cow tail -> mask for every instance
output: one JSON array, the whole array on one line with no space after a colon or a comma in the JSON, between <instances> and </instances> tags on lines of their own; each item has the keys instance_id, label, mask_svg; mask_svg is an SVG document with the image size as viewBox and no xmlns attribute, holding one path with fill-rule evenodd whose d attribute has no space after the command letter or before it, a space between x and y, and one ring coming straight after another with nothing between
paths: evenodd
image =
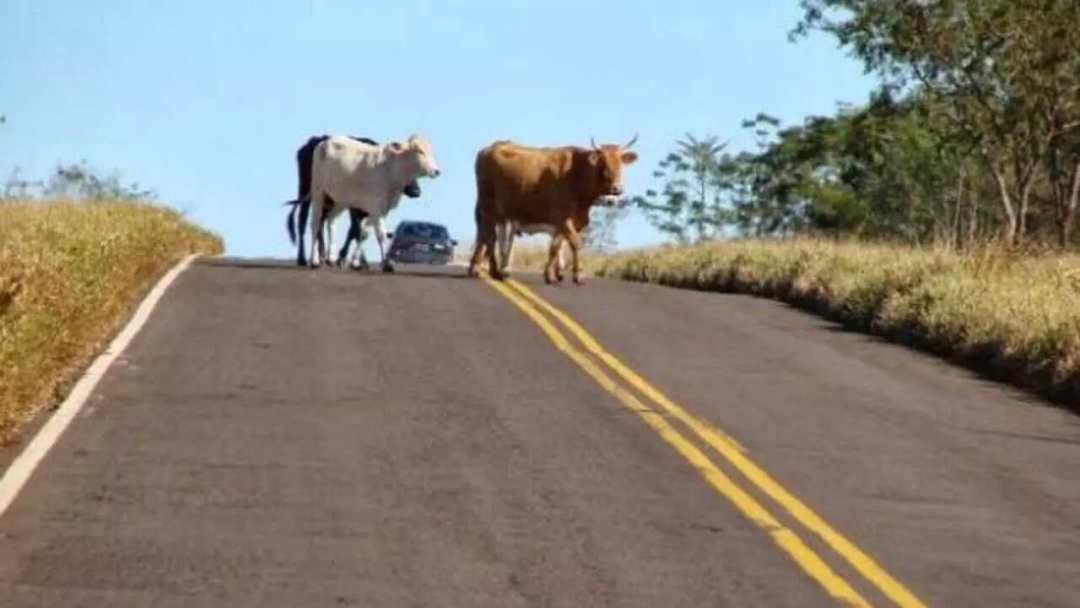
<instances>
[{"instance_id":1,"label":"cow tail","mask_svg":"<svg viewBox=\"0 0 1080 608\"><path fill-rule=\"evenodd\" d=\"M296 243L295 215L297 208L296 201L291 201L288 203L293 205L287 216L286 225L287 231L289 235L290 243L295 245Z\"/></svg>"},{"instance_id":2,"label":"cow tail","mask_svg":"<svg viewBox=\"0 0 1080 608\"><path fill-rule=\"evenodd\" d=\"M297 230L303 231L308 223L308 219L310 207L311 196L310 193L299 201L299 214L297 226Z\"/></svg>"},{"instance_id":3,"label":"cow tail","mask_svg":"<svg viewBox=\"0 0 1080 608\"><path fill-rule=\"evenodd\" d=\"M296 244L297 232L297 228L302 229L304 224L306 223L307 209L310 203L310 196L306 196L300 199L287 201L282 206L291 205L292 207L287 216L286 225L291 244ZM300 215L299 226L296 222L296 214L298 206L300 209Z\"/></svg>"}]
</instances>

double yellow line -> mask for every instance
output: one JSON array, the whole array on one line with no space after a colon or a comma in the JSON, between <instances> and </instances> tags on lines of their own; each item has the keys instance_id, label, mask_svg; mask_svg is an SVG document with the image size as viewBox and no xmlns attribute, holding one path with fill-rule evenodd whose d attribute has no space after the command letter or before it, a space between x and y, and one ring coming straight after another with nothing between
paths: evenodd
<instances>
[{"instance_id":1,"label":"double yellow line","mask_svg":"<svg viewBox=\"0 0 1080 608\"><path fill-rule=\"evenodd\" d=\"M697 418L675 403L607 351L575 321L516 280L495 281L481 271L481 278L517 307L538 326L554 345L574 361L597 383L637 415L701 473L707 482L761 529L831 596L844 605L865 607L872 605L827 564L790 529L781 524L765 507L729 477L704 453L668 422L668 418L678 420L713 449L763 493L771 498L807 529L814 533L897 605L906 608L925 608L924 604L862 551L829 525L746 456L744 448L720 429ZM542 312L546 312L563 326L592 357L571 342ZM657 407L648 406L629 389L634 389ZM627 385L620 384L605 370L605 366Z\"/></svg>"}]
</instances>

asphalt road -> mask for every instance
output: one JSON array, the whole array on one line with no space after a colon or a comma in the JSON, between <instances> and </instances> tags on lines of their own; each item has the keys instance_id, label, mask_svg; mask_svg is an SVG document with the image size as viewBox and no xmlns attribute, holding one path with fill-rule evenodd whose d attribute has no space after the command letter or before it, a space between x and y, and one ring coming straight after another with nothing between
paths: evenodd
<instances>
[{"instance_id":1,"label":"asphalt road","mask_svg":"<svg viewBox=\"0 0 1080 608\"><path fill-rule=\"evenodd\" d=\"M834 330L825 323L770 301L595 280L579 288L545 286L534 276L517 279L577 322L629 371L621 375L547 311L545 317L566 341L561 349L508 296L459 269L404 268L394 275L298 269L285 262L197 261L179 280L0 521L0 607L336 606L469 606L812 607L843 605L835 595L856 594L869 606L1080 607L1080 418L1036 403L902 348Z\"/></svg>"}]
</instances>

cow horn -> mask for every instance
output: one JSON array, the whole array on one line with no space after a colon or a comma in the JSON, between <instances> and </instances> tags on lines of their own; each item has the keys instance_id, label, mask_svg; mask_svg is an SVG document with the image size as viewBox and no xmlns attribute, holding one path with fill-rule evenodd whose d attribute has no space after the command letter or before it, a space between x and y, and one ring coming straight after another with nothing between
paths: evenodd
<instances>
[{"instance_id":1,"label":"cow horn","mask_svg":"<svg viewBox=\"0 0 1080 608\"><path fill-rule=\"evenodd\" d=\"M633 144L637 141L639 135L640 134L636 132L629 142L622 147L623 150L627 150L630 149Z\"/></svg>"},{"instance_id":2,"label":"cow horn","mask_svg":"<svg viewBox=\"0 0 1080 608\"><path fill-rule=\"evenodd\" d=\"M595 143L594 138L593 136L590 136L590 143L593 149L599 149L599 146Z\"/></svg>"}]
</instances>

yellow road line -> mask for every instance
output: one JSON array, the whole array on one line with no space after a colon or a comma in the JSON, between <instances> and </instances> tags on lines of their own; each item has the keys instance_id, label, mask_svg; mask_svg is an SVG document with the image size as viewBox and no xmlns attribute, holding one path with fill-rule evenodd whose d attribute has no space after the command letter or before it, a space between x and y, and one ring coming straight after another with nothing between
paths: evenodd
<instances>
[{"instance_id":1,"label":"yellow road line","mask_svg":"<svg viewBox=\"0 0 1080 608\"><path fill-rule=\"evenodd\" d=\"M595 382L614 396L617 400L639 416L681 455L697 469L711 486L730 501L753 523L768 533L772 540L792 558L804 571L821 585L829 595L849 606L870 607L869 603L828 565L791 530L785 527L758 502L725 474L700 450L668 423L662 415L649 407L603 372L599 366L578 349L549 321L513 290L481 273L481 278L514 304L540 328L558 350L562 351L583 369Z\"/></svg>"},{"instance_id":2,"label":"yellow road line","mask_svg":"<svg viewBox=\"0 0 1080 608\"><path fill-rule=\"evenodd\" d=\"M817 534L835 551L845 559L859 572L898 605L907 608L927 608L924 604L908 589L844 536L827 524L824 520L743 454L745 450L723 431L696 418L671 400L606 350L583 328L566 314L516 280L508 279L508 283L515 287L521 294L562 323L584 346L627 382L689 428L710 445L760 489L783 507L804 526Z\"/></svg>"}]
</instances>

